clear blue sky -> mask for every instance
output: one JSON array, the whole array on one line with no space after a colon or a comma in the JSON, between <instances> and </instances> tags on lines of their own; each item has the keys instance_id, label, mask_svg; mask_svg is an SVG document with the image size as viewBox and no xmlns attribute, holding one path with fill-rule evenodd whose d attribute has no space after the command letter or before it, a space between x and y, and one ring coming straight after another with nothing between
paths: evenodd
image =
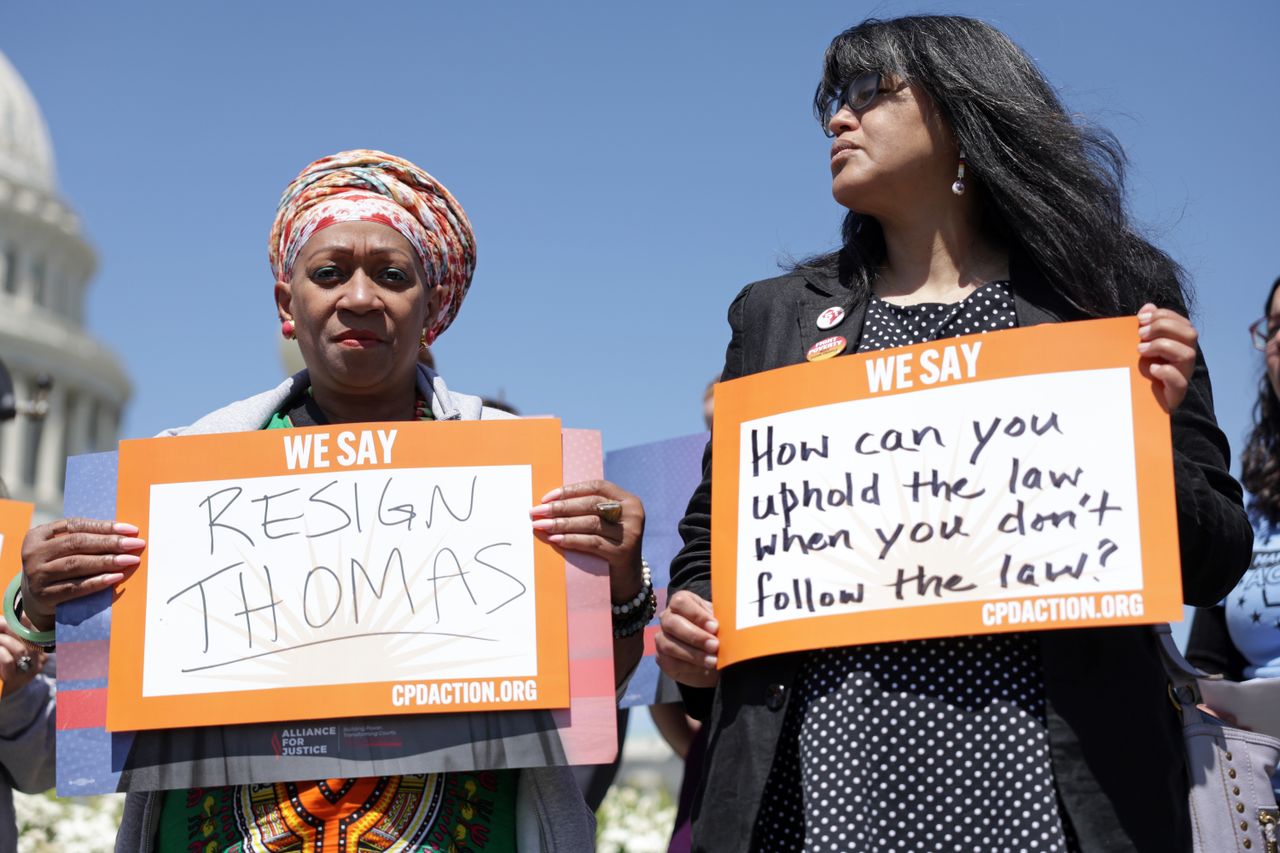
<instances>
[{"instance_id":1,"label":"clear blue sky","mask_svg":"<svg viewBox=\"0 0 1280 853\"><path fill-rule=\"evenodd\" d=\"M120 352L137 389L123 425L127 436L147 435L274 384L281 376L265 241L279 191L306 162L342 148L377 146L413 159L445 182L469 212L478 234L478 275L459 319L437 347L441 371L458 390L505 394L527 412L559 414L570 425L603 429L606 447L619 447L699 430L701 388L720 368L727 336L724 309L743 283L777 273L779 262L833 246L841 211L829 196L826 143L808 111L822 51L833 34L867 15L956 10L1005 28L1037 60L1071 107L1113 128L1132 157L1131 202L1139 221L1188 268L1199 298L1198 321L1215 380L1219 417L1236 448L1247 423L1259 364L1244 335L1280 265L1280 98L1280 3L1148 3L1019 1L967 3L464 3L6 3L0 11L0 44L42 104L54 140L62 193L79 212L101 262L90 296L89 330Z\"/></svg>"}]
</instances>

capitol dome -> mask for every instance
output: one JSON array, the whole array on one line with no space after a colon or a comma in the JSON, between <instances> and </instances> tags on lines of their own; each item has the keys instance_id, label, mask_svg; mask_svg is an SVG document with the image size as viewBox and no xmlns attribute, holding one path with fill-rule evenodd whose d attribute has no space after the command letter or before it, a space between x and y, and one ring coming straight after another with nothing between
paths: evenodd
<instances>
[{"instance_id":1,"label":"capitol dome","mask_svg":"<svg viewBox=\"0 0 1280 853\"><path fill-rule=\"evenodd\" d=\"M46 193L54 193L56 185L53 152L43 115L26 84L4 55L0 52L0 175L9 180L27 184Z\"/></svg>"},{"instance_id":2,"label":"capitol dome","mask_svg":"<svg viewBox=\"0 0 1280 853\"><path fill-rule=\"evenodd\" d=\"M58 193L53 149L42 112L25 82L4 55L0 53L0 357L12 377L18 402L42 400L40 387L52 382L34 417L27 413L0 424L0 480L12 498L35 503L37 521L60 516L66 456L115 449L122 411L132 389L116 355L89 336L83 325L87 287L96 267L96 256L82 235L79 219Z\"/></svg>"}]
</instances>

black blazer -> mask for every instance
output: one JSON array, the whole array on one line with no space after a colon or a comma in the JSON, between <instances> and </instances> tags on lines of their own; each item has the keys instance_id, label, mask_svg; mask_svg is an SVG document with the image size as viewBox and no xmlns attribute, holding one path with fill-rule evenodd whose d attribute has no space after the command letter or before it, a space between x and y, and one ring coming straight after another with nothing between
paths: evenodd
<instances>
[{"instance_id":1,"label":"black blazer","mask_svg":"<svg viewBox=\"0 0 1280 853\"><path fill-rule=\"evenodd\" d=\"M1151 630L1138 626L1036 632L1044 671L1049 736L1055 779L1066 815L1084 851L1172 851L1190 849L1187 772L1179 718L1166 693L1166 680ZM710 742L693 817L695 851L742 851L750 849L751 835L801 655L788 654L744 662L724 669L716 689L681 688L691 713L709 720ZM1241 501L1241 489L1228 472L1229 447L1214 418L1209 375L1200 354L1188 393L1172 419L1176 499L1185 602L1202 607L1216 603L1232 588L1249 564L1252 535ZM839 333L848 339L847 352L856 352L867 307L834 279L807 270L755 283L742 290L728 310L732 336L727 350L723 381L803 361L808 348L822 338ZM685 545L672 564L671 590L687 589L710 600L711 445L704 456L704 475L680 526ZM1014 259L1011 278L1019 327L1084 318L1052 292L1035 271ZM836 304L847 311L843 323L827 331L816 328L817 315Z\"/></svg>"}]
</instances>

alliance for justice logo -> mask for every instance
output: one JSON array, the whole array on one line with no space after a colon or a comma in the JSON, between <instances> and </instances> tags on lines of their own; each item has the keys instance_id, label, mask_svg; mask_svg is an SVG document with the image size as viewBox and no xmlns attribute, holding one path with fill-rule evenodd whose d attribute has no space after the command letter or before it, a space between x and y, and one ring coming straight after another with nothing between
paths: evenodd
<instances>
[{"instance_id":1,"label":"alliance for justice logo","mask_svg":"<svg viewBox=\"0 0 1280 853\"><path fill-rule=\"evenodd\" d=\"M273 733L271 739L273 752L278 757L328 755L336 754L338 735L336 726L316 726L287 728Z\"/></svg>"}]
</instances>

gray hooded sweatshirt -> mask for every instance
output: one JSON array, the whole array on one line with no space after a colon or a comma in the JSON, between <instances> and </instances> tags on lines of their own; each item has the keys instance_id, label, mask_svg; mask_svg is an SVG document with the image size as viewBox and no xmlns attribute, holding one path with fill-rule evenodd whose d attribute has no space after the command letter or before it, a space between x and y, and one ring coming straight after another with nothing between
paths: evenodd
<instances>
[{"instance_id":1,"label":"gray hooded sweatshirt","mask_svg":"<svg viewBox=\"0 0 1280 853\"><path fill-rule=\"evenodd\" d=\"M25 686L0 700L0 851L17 850L17 832L12 792L16 789L25 793L36 793L52 788L55 780L55 654L47 657L44 670Z\"/></svg>"}]
</instances>

